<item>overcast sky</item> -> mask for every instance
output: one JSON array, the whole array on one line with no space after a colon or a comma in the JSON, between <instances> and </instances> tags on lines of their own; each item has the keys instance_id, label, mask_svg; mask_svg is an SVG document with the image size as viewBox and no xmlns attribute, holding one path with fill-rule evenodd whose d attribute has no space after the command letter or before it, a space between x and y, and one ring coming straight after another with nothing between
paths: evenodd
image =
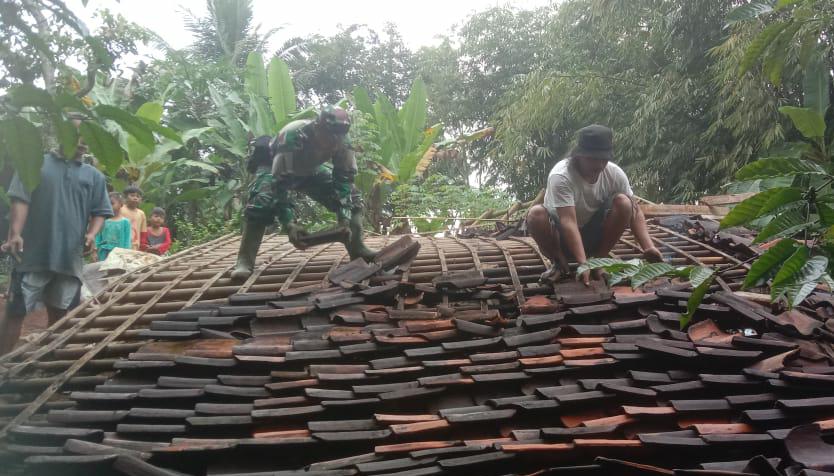
<instances>
[{"instance_id":1,"label":"overcast sky","mask_svg":"<svg viewBox=\"0 0 834 476\"><path fill-rule=\"evenodd\" d=\"M510 5L522 8L528 8L548 4L550 0L419 0L403 2L374 0L253 0L256 24L261 24L261 32L281 25L285 29L274 36L273 41L276 45L289 38L317 33L328 35L336 32L339 25L364 24L379 30L388 22L395 23L408 46L415 48L436 43L436 37L449 32L454 25L460 23L471 13L484 10L497 5ZM159 34L174 48L186 47L191 41L190 33L184 28L181 13L185 8L199 15L206 14L206 0L92 0L84 7L81 0L70 0L66 2L92 29L97 25L92 15L97 9L106 8L123 15L130 20Z\"/></svg>"}]
</instances>

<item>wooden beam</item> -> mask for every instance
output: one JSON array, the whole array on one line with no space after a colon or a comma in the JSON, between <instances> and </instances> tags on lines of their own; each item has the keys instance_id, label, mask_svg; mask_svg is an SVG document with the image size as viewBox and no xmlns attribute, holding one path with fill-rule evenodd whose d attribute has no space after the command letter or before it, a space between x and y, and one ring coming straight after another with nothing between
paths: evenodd
<instances>
[{"instance_id":1,"label":"wooden beam","mask_svg":"<svg viewBox=\"0 0 834 476\"><path fill-rule=\"evenodd\" d=\"M736 204L755 195L758 192L749 192L747 193L731 194L721 195L703 196L699 201L705 205L712 206L716 206Z\"/></svg>"},{"instance_id":2,"label":"wooden beam","mask_svg":"<svg viewBox=\"0 0 834 476\"><path fill-rule=\"evenodd\" d=\"M645 204L640 204L641 209L646 217L655 217L679 215L712 215L723 216L730 212L728 208L724 207L700 205L686 205L664 204L653 205Z\"/></svg>"}]
</instances>

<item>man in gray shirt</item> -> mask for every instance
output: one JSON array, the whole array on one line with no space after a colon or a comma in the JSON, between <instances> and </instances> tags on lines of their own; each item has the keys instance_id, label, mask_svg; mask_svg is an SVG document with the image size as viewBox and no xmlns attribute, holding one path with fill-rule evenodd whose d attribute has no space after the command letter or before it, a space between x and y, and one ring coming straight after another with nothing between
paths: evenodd
<instances>
[{"instance_id":1,"label":"man in gray shirt","mask_svg":"<svg viewBox=\"0 0 834 476\"><path fill-rule=\"evenodd\" d=\"M103 174L91 166L82 162L81 158L87 148L80 142L75 157L66 160L55 153L46 153L41 170L41 182L31 193L27 192L16 174L7 192L11 202L10 225L8 239L2 248L17 258L6 314L0 320L0 355L11 351L18 339L24 315L34 310L39 302L43 302L47 310L50 326L64 315L79 290L84 248L91 248L105 218L113 215Z\"/></svg>"},{"instance_id":2,"label":"man in gray shirt","mask_svg":"<svg viewBox=\"0 0 834 476\"><path fill-rule=\"evenodd\" d=\"M622 169L611 161L613 157L613 133L610 128L599 125L591 125L578 130L578 144L568 157L557 163L550 172L543 205L533 206L527 216L528 233L534 238L542 252L552 261L553 267L542 278L554 280L568 271L568 261L572 260L581 265L590 257L606 257L628 226L630 227L643 251L643 258L653 262L662 261L662 255L654 245L649 235L644 215L634 201L628 178ZM580 279L588 286L590 279L589 272L584 272Z\"/></svg>"}]
</instances>

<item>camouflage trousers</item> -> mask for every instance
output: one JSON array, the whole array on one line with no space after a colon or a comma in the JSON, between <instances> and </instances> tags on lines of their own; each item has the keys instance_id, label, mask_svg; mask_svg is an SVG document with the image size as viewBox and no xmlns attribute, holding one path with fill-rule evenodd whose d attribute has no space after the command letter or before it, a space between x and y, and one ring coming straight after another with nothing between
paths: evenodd
<instances>
[{"instance_id":1,"label":"camouflage trousers","mask_svg":"<svg viewBox=\"0 0 834 476\"><path fill-rule=\"evenodd\" d=\"M338 214L342 210L348 209L353 213L361 213L363 206L361 195L354 185L347 184L348 189L339 190L347 185L334 182L332 168L327 166L321 166L314 174L307 176L293 176L276 178L266 169L260 169L249 189L247 205L244 211L245 218L252 223L262 224L267 226L273 224L276 218L282 224L288 224L294 220L294 205L290 197L290 192L294 191L302 193L319 203L330 211Z\"/></svg>"}]
</instances>

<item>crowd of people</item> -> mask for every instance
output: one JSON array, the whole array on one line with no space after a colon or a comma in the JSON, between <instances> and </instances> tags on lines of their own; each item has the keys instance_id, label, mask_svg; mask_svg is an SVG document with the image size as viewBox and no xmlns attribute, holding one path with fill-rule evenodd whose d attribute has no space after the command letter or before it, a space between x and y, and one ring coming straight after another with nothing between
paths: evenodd
<instances>
[{"instance_id":1,"label":"crowd of people","mask_svg":"<svg viewBox=\"0 0 834 476\"><path fill-rule=\"evenodd\" d=\"M89 254L94 256L100 261L104 261L113 249L120 248L137 250L162 256L166 254L170 248L172 243L170 231L166 226L166 211L160 207L152 208L150 220L148 220L144 211L139 207L143 199L143 193L138 187L130 186L125 189L123 193L110 192L109 197L113 215L106 220L101 230L96 236L95 243Z\"/></svg>"},{"instance_id":2,"label":"crowd of people","mask_svg":"<svg viewBox=\"0 0 834 476\"><path fill-rule=\"evenodd\" d=\"M133 185L120 192L108 191L104 174L81 160L87 149L80 139L75 157L68 159L56 152L46 154L39 185L29 193L16 174L7 192L11 202L9 236L2 249L16 258L5 315L0 318L0 355L11 350L17 341L23 317L41 303L45 304L51 325L78 301L84 254L93 260L106 260L114 249L125 248L164 256L171 246L171 233L165 225L166 215L162 208L153 208L149 221L141 207L144 193ZM233 281L243 281L250 277L265 230L278 219L293 246L305 248L307 233L295 220L290 191L302 192L336 214L339 228L344 231L343 242L351 259L373 260L377 253L363 245L363 202L354 184L358 165L347 135L350 127L350 114L338 106L325 106L315 119L292 121L274 137L264 136L256 139L247 167L255 175L244 212L244 228L235 268L229 275ZM545 186L544 202L528 210L525 229L552 263L541 280L555 282L571 274L570 263L584 264L590 257L606 257L628 227L643 251L643 260L660 263L664 258L652 242L641 208L637 205L626 173L614 163L614 133L609 127L595 124L579 129L572 152L553 166ZM602 276L585 271L578 278L586 285Z\"/></svg>"}]
</instances>

